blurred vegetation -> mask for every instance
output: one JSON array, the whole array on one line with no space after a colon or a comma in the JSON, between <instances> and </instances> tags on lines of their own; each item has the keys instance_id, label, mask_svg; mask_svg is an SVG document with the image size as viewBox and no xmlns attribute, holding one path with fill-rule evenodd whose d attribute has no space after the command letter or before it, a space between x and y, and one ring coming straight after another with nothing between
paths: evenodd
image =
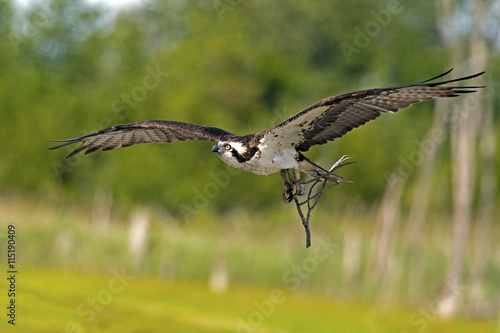
<instances>
[{"instance_id":1,"label":"blurred vegetation","mask_svg":"<svg viewBox=\"0 0 500 333\"><path fill-rule=\"evenodd\" d=\"M126 206L139 203L160 206L172 214L182 217L179 207L183 204L192 206L195 191L210 182L209 171L224 170L225 165L210 152L211 143L199 142L139 146L65 160L66 151L44 151L51 145L44 139L62 139L75 137L116 124L151 119L176 120L220 127L238 134L254 133L266 129L324 97L366 88L414 83L426 79L454 66L441 46L433 20L434 4L424 2L402 3L397 14L390 15L387 26L381 26L378 34L369 38L368 45L346 57L340 45L346 43L356 47L356 33L375 18L373 12L387 11L387 2L351 1L320 1L312 4L293 1L272 3L250 2L213 8L210 1L149 1L138 7L112 15L104 7L92 6L82 1L61 2L57 1L32 6L22 10L2 0L2 55L0 69L2 75L0 103L5 126L0 135L4 143L0 176L4 194L12 191L30 193L46 199L91 202L97 189L111 189L116 202ZM307 154L327 167L342 154L354 155L359 163L342 170L342 175L355 181L355 185L345 184L323 201L356 201L370 205L378 201L384 191L387 173L397 167L399 155L416 149L432 119L432 103L425 103L394 116L386 115L333 144L315 148ZM282 209L278 176L263 177L241 173L211 201L204 210L218 213L230 211L239 206L264 211ZM157 81L146 78L152 72L160 73ZM447 170L446 158L437 167ZM446 209L447 201L442 199L440 203ZM147 90L144 84L155 85Z\"/></svg>"},{"instance_id":2,"label":"blurred vegetation","mask_svg":"<svg viewBox=\"0 0 500 333\"><path fill-rule=\"evenodd\" d=\"M23 318L22 332L118 332L248 332L329 332L334 324L335 328L344 332L412 332L422 330L428 332L485 333L494 331L494 324L467 320L442 320L435 318L426 322L424 315L394 307L379 308L365 304L327 300L315 296L283 290L279 302L266 308L265 313L271 315L259 315L254 300L263 305L277 289L238 287L223 295L215 295L204 286L188 282L167 282L152 278L144 278L131 275L123 291L115 295L102 312L93 311L87 302L89 295L94 298L114 277L113 273L102 275L69 272L64 273L45 270L34 272L27 271L25 304L19 314ZM85 316L78 316L74 309L84 304ZM18 328L7 327L3 332L19 332ZM62 281L49 289L45 287L55 280Z\"/></svg>"},{"instance_id":3,"label":"blurred vegetation","mask_svg":"<svg viewBox=\"0 0 500 333\"><path fill-rule=\"evenodd\" d=\"M257 323L251 332L321 332L331 329L354 332L496 332L497 320L490 310L478 317L472 312L464 311L455 319L439 319L437 306L442 299L439 293L447 259L443 244L451 242L444 227L438 223L429 223L425 228L426 247L420 252L420 259L426 263L419 275L413 276L408 245L400 231L387 280L378 280L370 268L370 242L377 227L366 220L367 212L353 212L349 215L316 216L313 232L313 246L304 252L302 232L293 212L272 217L273 224L241 212L221 221L213 217L202 216L183 226L157 211L151 211L146 235L144 252L136 257L130 243L132 218L112 219L106 229L92 221L89 212L83 209L22 202L19 198L0 200L0 213L4 220L17 226L20 270L18 299L24 301L18 310L18 323L23 332L161 332L167 326L171 332L247 332L240 328L241 320ZM485 292L489 295L497 295L499 278L496 255L488 262L485 280ZM99 294L111 288L108 283L119 274L125 280L123 289L113 293L111 301ZM273 311L257 306L270 299L274 290L282 291L285 301L276 303ZM219 275L221 266L228 280L226 286L214 286L213 277ZM467 272L473 265L473 253L468 253L464 259ZM494 243L491 249L492 253L500 254L500 244ZM359 254L350 245L358 238ZM465 290L450 290L465 298ZM89 304L91 299L97 299L94 312ZM500 231L496 225L491 232L497 235ZM261 312L262 318L250 316ZM352 262L359 255L359 263ZM0 224L3 231L7 225ZM472 242L468 247L478 246Z\"/></svg>"}]
</instances>

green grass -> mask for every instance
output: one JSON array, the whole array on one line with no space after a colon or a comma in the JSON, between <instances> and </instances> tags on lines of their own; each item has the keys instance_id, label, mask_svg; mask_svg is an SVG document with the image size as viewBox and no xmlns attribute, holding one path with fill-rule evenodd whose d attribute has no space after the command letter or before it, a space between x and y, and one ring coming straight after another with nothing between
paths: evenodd
<instances>
[{"instance_id":1,"label":"green grass","mask_svg":"<svg viewBox=\"0 0 500 333\"><path fill-rule=\"evenodd\" d=\"M339 332L498 332L495 314L490 312L483 316L487 321L460 320L439 321L435 307L440 298L446 262L442 243L449 241L443 224L434 224L426 232L426 242L419 249L421 275L410 281L415 268L402 237L394 246L394 269L383 277L374 276L370 263L370 246L375 224L366 211L348 216L314 215L313 246L306 250L304 246L304 234L293 207L275 216L250 216L244 213L226 216L200 215L187 224L183 224L160 212L152 210L143 255L137 259L132 256L129 248L130 217L123 214L113 216L105 233L91 218L91 209L0 197L0 255L5 252L7 224L16 225L17 287L17 324L15 328L9 327L5 313L0 323L0 331L33 332ZM359 237L359 268L350 275L345 273L345 254L350 252L348 245L353 235ZM223 294L212 294L207 282L220 264L229 282L229 289ZM487 267L484 283L485 291L492 295L498 288L498 265L491 259ZM117 268L135 276L124 285L115 284L113 272ZM3 277L0 281L0 308L7 305L6 284ZM457 313L457 317L482 318L466 309ZM96 311L87 303L93 299L101 299ZM321 242L331 241L328 253L321 249ZM470 267L473 257L470 253L466 259L466 267ZM457 291L463 300L467 295L465 289ZM498 244L494 243L490 253L498 253ZM491 232L497 236L499 231L496 226ZM474 242L468 245L473 250Z\"/></svg>"},{"instance_id":2,"label":"green grass","mask_svg":"<svg viewBox=\"0 0 500 333\"><path fill-rule=\"evenodd\" d=\"M111 272L106 275L92 275L75 272L51 271L23 271L18 274L19 293L16 298L18 309L15 328L10 327L3 318L1 332L185 332L376 332L476 332L494 332L494 324L490 322L478 322L459 320L441 321L432 316L427 318L415 312L394 308L337 300L329 300L322 297L290 291L289 287L270 289L251 287L235 287L222 294L211 293L205 284L178 282L173 283L157 279L130 276L119 283L110 283L116 276ZM87 301L94 298L99 311L94 311Z\"/></svg>"}]
</instances>

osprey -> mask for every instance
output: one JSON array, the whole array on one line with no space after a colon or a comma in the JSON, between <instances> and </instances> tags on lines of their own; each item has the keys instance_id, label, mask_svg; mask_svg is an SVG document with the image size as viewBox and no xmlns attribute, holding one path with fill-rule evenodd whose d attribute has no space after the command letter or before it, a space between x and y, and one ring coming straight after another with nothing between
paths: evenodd
<instances>
[{"instance_id":1,"label":"osprey","mask_svg":"<svg viewBox=\"0 0 500 333\"><path fill-rule=\"evenodd\" d=\"M321 145L341 137L353 129L380 116L382 112L392 113L420 102L437 98L455 97L461 94L474 92L483 86L443 86L446 84L475 78L485 72L452 80L431 83L452 71L450 70L433 78L416 84L398 87L364 90L325 98L300 112L290 117L271 129L254 134L239 136L218 128L174 121L151 120L113 126L78 138L63 140L48 140L65 143L48 149L56 149L78 142L83 143L69 154L68 158L84 150L86 154L101 150L105 151L142 143L171 143L175 141L198 140L210 140L218 142L212 148L212 152L217 153L221 160L233 167L260 175L279 173L283 183L283 200L287 203L291 201L295 195L303 194L300 171L318 180L340 183L347 180L324 169L306 158L302 153L309 150L312 146ZM289 183L286 177L286 169L292 169L294 179Z\"/></svg>"}]
</instances>

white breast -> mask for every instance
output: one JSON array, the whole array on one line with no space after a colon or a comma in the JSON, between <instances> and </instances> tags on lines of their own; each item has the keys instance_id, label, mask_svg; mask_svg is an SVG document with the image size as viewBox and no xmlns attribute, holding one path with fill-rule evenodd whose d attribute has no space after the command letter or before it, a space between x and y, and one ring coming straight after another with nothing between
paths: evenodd
<instances>
[{"instance_id":1,"label":"white breast","mask_svg":"<svg viewBox=\"0 0 500 333\"><path fill-rule=\"evenodd\" d=\"M242 163L238 163L238 165L231 165L237 168L260 175L266 175L279 172L284 169L294 168L298 168L298 163L295 158L296 153L295 149L287 149L283 151L278 151L276 152L259 146L261 153L257 153L253 158L246 162Z\"/></svg>"},{"instance_id":2,"label":"white breast","mask_svg":"<svg viewBox=\"0 0 500 333\"><path fill-rule=\"evenodd\" d=\"M295 148L289 148L281 149L281 147L277 140L262 140L258 147L261 153L256 155L250 160L246 164L253 169L248 171L258 174L265 175L278 172L284 169L298 168L297 156L297 152Z\"/></svg>"},{"instance_id":3,"label":"white breast","mask_svg":"<svg viewBox=\"0 0 500 333\"><path fill-rule=\"evenodd\" d=\"M235 159L223 154L219 156L224 162L235 168L261 175L267 175L278 172L284 169L298 168L298 163L296 159L298 154L295 148L291 148L288 144L286 148L282 148L279 137L269 136L261 140L258 146L259 150L249 161L240 163ZM231 143L235 149L241 148L233 143Z\"/></svg>"}]
</instances>

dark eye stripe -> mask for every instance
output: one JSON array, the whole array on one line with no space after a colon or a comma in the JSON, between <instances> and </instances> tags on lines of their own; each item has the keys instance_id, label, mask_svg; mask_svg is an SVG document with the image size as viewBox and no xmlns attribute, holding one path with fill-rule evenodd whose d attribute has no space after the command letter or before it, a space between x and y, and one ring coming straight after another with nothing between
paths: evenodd
<instances>
[{"instance_id":1,"label":"dark eye stripe","mask_svg":"<svg viewBox=\"0 0 500 333\"><path fill-rule=\"evenodd\" d=\"M234 149L235 150L231 150L231 152L232 156L239 162L242 163L248 161L242 156Z\"/></svg>"},{"instance_id":2,"label":"dark eye stripe","mask_svg":"<svg viewBox=\"0 0 500 333\"><path fill-rule=\"evenodd\" d=\"M241 155L238 153L236 149L232 149L231 152L232 156L239 162L241 163L249 161L259 150L257 147L251 147L249 151L246 152Z\"/></svg>"}]
</instances>

